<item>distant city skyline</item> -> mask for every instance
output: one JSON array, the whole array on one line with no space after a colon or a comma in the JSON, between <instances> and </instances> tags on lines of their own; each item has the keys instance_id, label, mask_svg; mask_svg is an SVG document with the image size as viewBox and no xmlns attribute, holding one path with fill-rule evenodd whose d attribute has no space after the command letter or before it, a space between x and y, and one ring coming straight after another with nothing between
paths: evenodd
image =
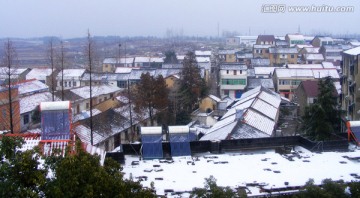
<instances>
[{"instance_id":1,"label":"distant city skyline","mask_svg":"<svg viewBox=\"0 0 360 198\"><path fill-rule=\"evenodd\" d=\"M2 0L0 4L0 38L14 37L23 38L49 36L54 36L66 38L85 37L88 29L95 36L150 36L165 37L170 35L199 36L222 36L223 31L236 32L240 35L250 35L267 34L284 35L288 33L296 33L300 27L301 33L310 34L322 33L327 34L360 34L360 26L356 25L357 21L360 17L360 5L357 0L340 1L336 0L318 0L314 1L306 0L302 1L276 0L271 1L265 0L227 0L223 1L217 0L115 0L102 1L98 0L78 0L74 1L66 0L57 1L39 0L24 1L20 0ZM352 11L337 12L315 9L309 12L302 11L292 12L288 9L292 6L324 7L324 6L336 8L340 6L343 8L352 7ZM277 13L271 13L275 5ZM280 5L283 9L279 10Z\"/></svg>"}]
</instances>

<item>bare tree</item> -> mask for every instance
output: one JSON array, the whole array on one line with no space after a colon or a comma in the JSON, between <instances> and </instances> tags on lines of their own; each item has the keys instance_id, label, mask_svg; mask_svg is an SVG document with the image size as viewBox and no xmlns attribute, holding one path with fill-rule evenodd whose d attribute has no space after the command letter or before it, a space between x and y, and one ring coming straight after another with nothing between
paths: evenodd
<instances>
[{"instance_id":1,"label":"bare tree","mask_svg":"<svg viewBox=\"0 0 360 198\"><path fill-rule=\"evenodd\" d=\"M56 100L55 99L54 93L56 89L56 76L54 76L55 68L56 70L55 61L56 63L55 53L54 38L52 37L49 42L48 45L48 53L47 51L49 61L51 68L51 82L50 87L52 95L52 101Z\"/></svg>"},{"instance_id":2,"label":"bare tree","mask_svg":"<svg viewBox=\"0 0 360 198\"><path fill-rule=\"evenodd\" d=\"M95 67L96 69L96 56L95 43L92 38L89 30L88 30L86 43L85 47L86 65L87 68L85 68L89 71L90 81L89 85L90 97L89 96L90 104L90 131L91 141L91 145L93 145L93 119L93 111L92 113L93 108L92 89L92 72Z\"/></svg>"},{"instance_id":3,"label":"bare tree","mask_svg":"<svg viewBox=\"0 0 360 198\"><path fill-rule=\"evenodd\" d=\"M61 41L60 44L60 51L59 58L61 73L61 79L60 83L61 87L61 100L64 101L64 77L65 61L65 55L66 57L65 53L63 41Z\"/></svg>"},{"instance_id":4,"label":"bare tree","mask_svg":"<svg viewBox=\"0 0 360 198\"><path fill-rule=\"evenodd\" d=\"M12 41L11 42L9 38L4 45L4 54L2 58L2 65L3 65L1 73L3 74L4 83L6 90L7 88L6 94L1 94L1 99L3 104L8 105L8 108L2 108L2 116L3 120L1 120L2 125L12 133L16 132L20 132L20 114L18 98L18 91L14 84L18 77L17 70L18 63L17 54Z\"/></svg>"}]
</instances>

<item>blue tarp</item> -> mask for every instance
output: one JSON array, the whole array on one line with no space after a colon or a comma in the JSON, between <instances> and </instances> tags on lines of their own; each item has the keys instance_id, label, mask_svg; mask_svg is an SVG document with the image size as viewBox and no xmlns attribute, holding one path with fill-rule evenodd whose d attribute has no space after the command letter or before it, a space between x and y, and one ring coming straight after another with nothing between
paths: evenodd
<instances>
[{"instance_id":1,"label":"blue tarp","mask_svg":"<svg viewBox=\"0 0 360 198\"><path fill-rule=\"evenodd\" d=\"M189 156L191 155L190 142L190 138L188 133L182 134L178 134L170 134L170 138L171 154L173 156Z\"/></svg>"},{"instance_id":2,"label":"blue tarp","mask_svg":"<svg viewBox=\"0 0 360 198\"><path fill-rule=\"evenodd\" d=\"M162 140L162 136L161 134L155 135L151 134L153 135L142 135L142 154L144 159L148 159L163 158Z\"/></svg>"},{"instance_id":3,"label":"blue tarp","mask_svg":"<svg viewBox=\"0 0 360 198\"><path fill-rule=\"evenodd\" d=\"M41 136L42 140L66 140L70 139L70 124L69 111L67 110L54 110L50 111L42 111L41 113L41 117L42 121L41 124L42 132Z\"/></svg>"}]
</instances>

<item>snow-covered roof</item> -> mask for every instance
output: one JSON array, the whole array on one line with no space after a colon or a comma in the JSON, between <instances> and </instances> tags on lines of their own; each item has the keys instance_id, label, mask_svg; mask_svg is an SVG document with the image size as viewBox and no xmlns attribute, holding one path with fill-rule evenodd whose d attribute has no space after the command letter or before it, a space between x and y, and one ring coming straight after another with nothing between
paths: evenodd
<instances>
[{"instance_id":1,"label":"snow-covered roof","mask_svg":"<svg viewBox=\"0 0 360 198\"><path fill-rule=\"evenodd\" d=\"M131 72L133 68L129 67L116 67L115 73L130 73Z\"/></svg>"},{"instance_id":2,"label":"snow-covered roof","mask_svg":"<svg viewBox=\"0 0 360 198\"><path fill-rule=\"evenodd\" d=\"M303 35L299 34L287 34L287 37L291 40L305 40Z\"/></svg>"},{"instance_id":3,"label":"snow-covered roof","mask_svg":"<svg viewBox=\"0 0 360 198\"><path fill-rule=\"evenodd\" d=\"M318 47L305 47L302 49L306 52L304 53L319 53L320 48Z\"/></svg>"},{"instance_id":4,"label":"snow-covered roof","mask_svg":"<svg viewBox=\"0 0 360 198\"><path fill-rule=\"evenodd\" d=\"M106 85L100 85L96 86L92 86L92 97L96 97L101 95L113 93L121 91L123 89L114 86ZM85 99L91 98L90 97L90 86L86 86L82 87L76 88L69 90L73 93Z\"/></svg>"},{"instance_id":5,"label":"snow-covered roof","mask_svg":"<svg viewBox=\"0 0 360 198\"><path fill-rule=\"evenodd\" d=\"M359 55L360 53L360 46L358 47L357 47L347 50L343 52L344 54L353 55Z\"/></svg>"},{"instance_id":6,"label":"snow-covered roof","mask_svg":"<svg viewBox=\"0 0 360 198\"><path fill-rule=\"evenodd\" d=\"M40 105L40 110L43 111L61 110L66 110L70 109L71 104L70 101L52 101L48 102L41 102Z\"/></svg>"},{"instance_id":7,"label":"snow-covered roof","mask_svg":"<svg viewBox=\"0 0 360 198\"><path fill-rule=\"evenodd\" d=\"M307 48L314 47L310 44L296 44L296 47L300 50L304 48Z\"/></svg>"},{"instance_id":8,"label":"snow-covered roof","mask_svg":"<svg viewBox=\"0 0 360 198\"><path fill-rule=\"evenodd\" d=\"M26 79L28 80L33 79L42 80L46 80L46 77L50 76L52 73L52 69L50 68L34 68L26 75Z\"/></svg>"},{"instance_id":9,"label":"snow-covered roof","mask_svg":"<svg viewBox=\"0 0 360 198\"><path fill-rule=\"evenodd\" d=\"M1 76L4 75L6 76L7 75L10 73L12 75L19 75L28 70L27 68L10 68L10 69L9 71L8 67L0 67L0 74Z\"/></svg>"},{"instance_id":10,"label":"snow-covered roof","mask_svg":"<svg viewBox=\"0 0 360 198\"><path fill-rule=\"evenodd\" d=\"M336 69L326 69L328 68L318 69L315 68L311 69L275 69L275 72L278 78L323 78L329 76L330 76L335 79L339 79L339 75Z\"/></svg>"},{"instance_id":11,"label":"snow-covered roof","mask_svg":"<svg viewBox=\"0 0 360 198\"><path fill-rule=\"evenodd\" d=\"M83 111L78 114L74 115L73 120L74 123L78 121L83 120L89 118L90 118L90 110L85 110L87 111ZM94 108L92 110L92 116L94 116L99 114L102 112L98 109Z\"/></svg>"},{"instance_id":12,"label":"snow-covered roof","mask_svg":"<svg viewBox=\"0 0 360 198\"><path fill-rule=\"evenodd\" d=\"M269 66L270 64L270 60L266 58L255 58L251 59L251 62L252 66Z\"/></svg>"},{"instance_id":13,"label":"snow-covered roof","mask_svg":"<svg viewBox=\"0 0 360 198\"><path fill-rule=\"evenodd\" d=\"M134 62L134 58L132 57L128 57L126 58L105 58L103 62L105 64L118 64L116 63L125 64L132 63Z\"/></svg>"},{"instance_id":14,"label":"snow-covered roof","mask_svg":"<svg viewBox=\"0 0 360 198\"><path fill-rule=\"evenodd\" d=\"M252 89L259 86L262 86L269 89L274 89L273 79L271 78L266 79L264 78L249 78L247 82L247 89Z\"/></svg>"},{"instance_id":15,"label":"snow-covered roof","mask_svg":"<svg viewBox=\"0 0 360 198\"><path fill-rule=\"evenodd\" d=\"M254 67L255 76L256 75L269 75L274 73L275 67Z\"/></svg>"},{"instance_id":16,"label":"snow-covered roof","mask_svg":"<svg viewBox=\"0 0 360 198\"><path fill-rule=\"evenodd\" d=\"M157 57L135 57L135 58L134 62L137 63L148 62L152 62L163 63L163 58Z\"/></svg>"},{"instance_id":17,"label":"snow-covered roof","mask_svg":"<svg viewBox=\"0 0 360 198\"><path fill-rule=\"evenodd\" d=\"M292 69L276 68L274 72L278 78L289 78L296 77L309 78L313 78L313 73L311 69Z\"/></svg>"},{"instance_id":18,"label":"snow-covered roof","mask_svg":"<svg viewBox=\"0 0 360 198\"><path fill-rule=\"evenodd\" d=\"M340 77L338 71L335 69L314 69L312 70L313 72L314 78L324 78L328 76L330 76L334 79L339 79Z\"/></svg>"},{"instance_id":19,"label":"snow-covered roof","mask_svg":"<svg viewBox=\"0 0 360 198\"><path fill-rule=\"evenodd\" d=\"M224 63L220 65L220 69L223 70L247 70L247 65L243 64L228 64Z\"/></svg>"},{"instance_id":20,"label":"snow-covered roof","mask_svg":"<svg viewBox=\"0 0 360 198\"><path fill-rule=\"evenodd\" d=\"M236 53L236 50L219 50L218 53L220 55L231 55Z\"/></svg>"},{"instance_id":21,"label":"snow-covered roof","mask_svg":"<svg viewBox=\"0 0 360 198\"><path fill-rule=\"evenodd\" d=\"M240 187L246 187L249 196L258 196L269 197L273 195L264 191L274 189L284 189L293 187L304 186L309 179L313 177L315 185L320 185L324 179L330 178L334 181L343 180L348 183L356 179L359 168L359 162L353 159L360 156L360 149L354 148L352 152L329 152L313 153L299 146L294 146L290 154L279 154L273 149L248 150L221 154L197 153L192 156L180 157L173 157L171 163L162 163L162 160L139 160L139 156L135 156L125 155L125 164L122 165L125 179L145 177L147 178L140 180L142 185L149 188L153 185L158 196L172 196L165 191L170 189L177 193L191 192L195 188L203 188L205 179L212 175L216 180L218 186L228 186L233 189ZM191 196L188 194L175 194L180 197L186 197ZM132 165L136 161L139 165Z\"/></svg>"},{"instance_id":22,"label":"snow-covered roof","mask_svg":"<svg viewBox=\"0 0 360 198\"><path fill-rule=\"evenodd\" d=\"M307 60L312 60L323 61L324 59L323 55L321 54L304 54L304 59Z\"/></svg>"},{"instance_id":23,"label":"snow-covered roof","mask_svg":"<svg viewBox=\"0 0 360 198\"><path fill-rule=\"evenodd\" d=\"M37 93L30 95L22 97L19 99L20 109L20 114L21 114L33 111L41 102L48 102L52 101L52 94L49 92L44 92L40 93ZM59 100L56 96L55 99L55 100Z\"/></svg>"},{"instance_id":24,"label":"snow-covered roof","mask_svg":"<svg viewBox=\"0 0 360 198\"><path fill-rule=\"evenodd\" d=\"M324 61L322 63L323 68L333 69L337 67L331 62L328 62Z\"/></svg>"},{"instance_id":25,"label":"snow-covered roof","mask_svg":"<svg viewBox=\"0 0 360 198\"><path fill-rule=\"evenodd\" d=\"M316 68L318 69L323 68L322 64L289 64L286 66L290 69L309 69Z\"/></svg>"},{"instance_id":26,"label":"snow-covered roof","mask_svg":"<svg viewBox=\"0 0 360 198\"><path fill-rule=\"evenodd\" d=\"M297 49L293 47L285 48L286 47L279 48L275 47L271 47L270 49L269 47L269 53L274 54L296 54L298 53Z\"/></svg>"},{"instance_id":27,"label":"snow-covered roof","mask_svg":"<svg viewBox=\"0 0 360 198\"><path fill-rule=\"evenodd\" d=\"M271 45L263 44L259 45L261 44L255 44L254 46L253 44L253 49L267 49L273 46Z\"/></svg>"},{"instance_id":28,"label":"snow-covered roof","mask_svg":"<svg viewBox=\"0 0 360 198\"><path fill-rule=\"evenodd\" d=\"M58 73L57 78L58 79L60 79L62 76L62 72L64 76L62 77L65 79L80 78L85 73L85 69L64 69L63 72L61 71Z\"/></svg>"},{"instance_id":29,"label":"snow-covered roof","mask_svg":"<svg viewBox=\"0 0 360 198\"><path fill-rule=\"evenodd\" d=\"M49 89L49 87L45 84L41 82L38 80L29 80L24 82L18 83L17 82L18 90L20 95L24 95L28 94L41 92L48 91Z\"/></svg>"},{"instance_id":30,"label":"snow-covered roof","mask_svg":"<svg viewBox=\"0 0 360 198\"><path fill-rule=\"evenodd\" d=\"M210 57L196 57L196 61L199 63L205 63L210 62Z\"/></svg>"},{"instance_id":31,"label":"snow-covered roof","mask_svg":"<svg viewBox=\"0 0 360 198\"><path fill-rule=\"evenodd\" d=\"M196 56L211 56L212 54L212 52L210 51L204 51L196 50L195 53Z\"/></svg>"},{"instance_id":32,"label":"snow-covered roof","mask_svg":"<svg viewBox=\"0 0 360 198\"><path fill-rule=\"evenodd\" d=\"M179 63L177 64L162 64L162 68L165 69L182 69L183 68L183 64Z\"/></svg>"},{"instance_id":33,"label":"snow-covered roof","mask_svg":"<svg viewBox=\"0 0 360 198\"><path fill-rule=\"evenodd\" d=\"M200 140L220 140L232 138L243 137L252 137L256 134L262 133L259 137L267 137L271 136L277 121L278 113L281 100L280 95L266 88L259 86L249 91L245 92L237 102L230 107L230 108L221 119L221 120L214 124L206 133ZM247 130L239 132L238 128L244 125L248 125ZM254 130L250 130L251 127Z\"/></svg>"},{"instance_id":34,"label":"snow-covered roof","mask_svg":"<svg viewBox=\"0 0 360 198\"><path fill-rule=\"evenodd\" d=\"M222 100L216 96L215 96L211 94L208 96L215 101L218 102L220 102Z\"/></svg>"},{"instance_id":35,"label":"snow-covered roof","mask_svg":"<svg viewBox=\"0 0 360 198\"><path fill-rule=\"evenodd\" d=\"M356 41L348 43L353 46L360 46L360 42Z\"/></svg>"}]
</instances>

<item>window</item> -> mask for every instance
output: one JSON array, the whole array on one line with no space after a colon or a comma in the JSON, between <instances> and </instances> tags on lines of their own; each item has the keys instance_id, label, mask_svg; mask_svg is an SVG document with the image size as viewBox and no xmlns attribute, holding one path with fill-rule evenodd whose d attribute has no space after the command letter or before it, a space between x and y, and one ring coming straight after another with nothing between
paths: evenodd
<instances>
[{"instance_id":1,"label":"window","mask_svg":"<svg viewBox=\"0 0 360 198\"><path fill-rule=\"evenodd\" d=\"M77 85L76 81L74 81L73 84L74 87L78 86Z\"/></svg>"},{"instance_id":2,"label":"window","mask_svg":"<svg viewBox=\"0 0 360 198\"><path fill-rule=\"evenodd\" d=\"M89 103L86 103L86 107L88 110L89 106Z\"/></svg>"},{"instance_id":3,"label":"window","mask_svg":"<svg viewBox=\"0 0 360 198\"><path fill-rule=\"evenodd\" d=\"M294 55L292 53L291 58L294 58Z\"/></svg>"},{"instance_id":4,"label":"window","mask_svg":"<svg viewBox=\"0 0 360 198\"><path fill-rule=\"evenodd\" d=\"M107 99L107 97L105 97L104 100L105 102Z\"/></svg>"},{"instance_id":5,"label":"window","mask_svg":"<svg viewBox=\"0 0 360 198\"><path fill-rule=\"evenodd\" d=\"M110 95L111 99L113 97L113 93L111 93Z\"/></svg>"},{"instance_id":6,"label":"window","mask_svg":"<svg viewBox=\"0 0 360 198\"><path fill-rule=\"evenodd\" d=\"M246 85L246 79L222 79L222 85Z\"/></svg>"},{"instance_id":7,"label":"window","mask_svg":"<svg viewBox=\"0 0 360 198\"><path fill-rule=\"evenodd\" d=\"M291 85L299 85L301 82L301 80L292 80L291 83Z\"/></svg>"},{"instance_id":8,"label":"window","mask_svg":"<svg viewBox=\"0 0 360 198\"><path fill-rule=\"evenodd\" d=\"M279 85L290 85L290 80L279 80Z\"/></svg>"},{"instance_id":9,"label":"window","mask_svg":"<svg viewBox=\"0 0 360 198\"><path fill-rule=\"evenodd\" d=\"M266 53L270 53L269 52L268 48L267 50L265 50Z\"/></svg>"},{"instance_id":10,"label":"window","mask_svg":"<svg viewBox=\"0 0 360 198\"><path fill-rule=\"evenodd\" d=\"M224 90L224 95L229 96L229 90Z\"/></svg>"},{"instance_id":11,"label":"window","mask_svg":"<svg viewBox=\"0 0 360 198\"><path fill-rule=\"evenodd\" d=\"M240 74L242 74L242 70L240 70Z\"/></svg>"},{"instance_id":12,"label":"window","mask_svg":"<svg viewBox=\"0 0 360 198\"><path fill-rule=\"evenodd\" d=\"M28 124L29 122L29 114L25 114L23 118L23 122L24 124Z\"/></svg>"},{"instance_id":13,"label":"window","mask_svg":"<svg viewBox=\"0 0 360 198\"><path fill-rule=\"evenodd\" d=\"M65 87L67 87L67 81L65 81Z\"/></svg>"},{"instance_id":14,"label":"window","mask_svg":"<svg viewBox=\"0 0 360 198\"><path fill-rule=\"evenodd\" d=\"M226 70L226 73L229 74L229 70Z\"/></svg>"},{"instance_id":15,"label":"window","mask_svg":"<svg viewBox=\"0 0 360 198\"><path fill-rule=\"evenodd\" d=\"M102 101L102 99L99 99L99 103L103 102Z\"/></svg>"},{"instance_id":16,"label":"window","mask_svg":"<svg viewBox=\"0 0 360 198\"><path fill-rule=\"evenodd\" d=\"M237 71L235 70L233 71L234 75L237 75Z\"/></svg>"}]
</instances>

